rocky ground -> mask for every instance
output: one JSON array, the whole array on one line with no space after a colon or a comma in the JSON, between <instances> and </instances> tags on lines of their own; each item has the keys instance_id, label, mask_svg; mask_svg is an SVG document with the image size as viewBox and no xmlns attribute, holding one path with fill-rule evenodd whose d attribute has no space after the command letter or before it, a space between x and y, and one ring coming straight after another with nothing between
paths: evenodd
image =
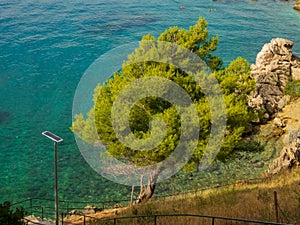
<instances>
[{"instance_id":1,"label":"rocky ground","mask_svg":"<svg viewBox=\"0 0 300 225\"><path fill-rule=\"evenodd\" d=\"M69 215L64 218L64 225L73 224L83 224L84 219L87 221L90 221L92 217L93 218L102 219L108 218L112 218L118 215L121 211L126 209L126 207L116 207L112 209L100 210L96 211L90 210L86 211L86 208L89 208L93 206L87 206L82 212L82 213L87 216L84 218L84 216L80 215L79 216L80 212L74 212L74 211Z\"/></svg>"},{"instance_id":2,"label":"rocky ground","mask_svg":"<svg viewBox=\"0 0 300 225\"><path fill-rule=\"evenodd\" d=\"M55 222L51 220L44 219L39 217L35 217L34 215L29 215L31 216L26 216L24 219L25 224L28 225L40 224L47 225L55 225Z\"/></svg>"},{"instance_id":3,"label":"rocky ground","mask_svg":"<svg viewBox=\"0 0 300 225\"><path fill-rule=\"evenodd\" d=\"M95 218L99 219L112 218L116 216L123 210L128 209L119 205L118 205L113 208L114 209L109 209L103 210L97 207L93 206L86 206L84 209L80 210L72 210L69 214L64 217L63 222L63 224L61 220L58 224L71 225L77 225L75 224L81 225L84 223L84 219L87 222ZM40 224L47 225L54 225L55 221L51 220L43 219L39 217L35 217L34 215L30 215L30 216L25 217L25 221L28 222L28 225Z\"/></svg>"},{"instance_id":4,"label":"rocky ground","mask_svg":"<svg viewBox=\"0 0 300 225\"><path fill-rule=\"evenodd\" d=\"M266 172L268 175L272 175L277 174L281 172L286 169L300 164L300 117L300 98L291 102L280 112L276 115L275 119L268 124L263 127L265 129L269 131L271 136L275 137L274 141L276 141L273 146L277 145L280 151L278 152L279 156L273 161ZM272 144L272 141L271 142L268 144Z\"/></svg>"}]
</instances>

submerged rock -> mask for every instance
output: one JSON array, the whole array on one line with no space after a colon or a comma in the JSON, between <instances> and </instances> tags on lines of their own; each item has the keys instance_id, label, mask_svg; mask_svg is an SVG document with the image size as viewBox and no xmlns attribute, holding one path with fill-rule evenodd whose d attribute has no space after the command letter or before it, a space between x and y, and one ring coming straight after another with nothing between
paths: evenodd
<instances>
[{"instance_id":1,"label":"submerged rock","mask_svg":"<svg viewBox=\"0 0 300 225\"><path fill-rule=\"evenodd\" d=\"M0 111L0 125L5 122L9 120L10 120L11 116L10 113L4 111Z\"/></svg>"}]
</instances>

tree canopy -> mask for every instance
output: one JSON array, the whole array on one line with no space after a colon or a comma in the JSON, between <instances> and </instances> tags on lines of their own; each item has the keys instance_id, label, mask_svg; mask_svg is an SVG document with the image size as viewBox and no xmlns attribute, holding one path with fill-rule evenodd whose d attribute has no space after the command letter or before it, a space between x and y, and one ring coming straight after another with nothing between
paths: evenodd
<instances>
[{"instance_id":1,"label":"tree canopy","mask_svg":"<svg viewBox=\"0 0 300 225\"><path fill-rule=\"evenodd\" d=\"M121 70L117 72L104 84L99 84L95 89L94 107L85 115L80 114L76 116L71 128L74 133L87 142L92 143L99 137L102 143L106 146L107 150L112 156L131 164L140 166L151 165L161 161L168 157L174 150L178 143L181 131L181 123L178 111L172 104L164 99L153 96L141 99L130 109L129 123L130 129L136 138L145 140L152 135L156 135L158 139L162 134L160 129L154 129L161 124L150 124L156 118L160 118L166 125L166 134L159 144L150 150L145 151L133 150L120 141L114 130L111 114L113 105L121 91L129 84L141 78L154 77L167 79L179 85L190 97L198 112L197 122L193 117L191 123L198 123L201 128L198 136L195 140L197 147L184 169L190 171L197 169L208 142L211 128L211 115L209 102L203 91L191 76L179 68L165 63L148 61L133 63L135 59L146 54L141 45L128 58L128 62L124 64ZM216 77L222 90L226 105L226 118L227 122L225 136L217 159L224 159L230 155L235 147L241 140L247 126L256 115L247 107L247 96L254 87L254 82L250 77L250 65L244 58L237 58L226 68L222 68L222 60L213 54L218 44L218 36L210 37L207 29L208 23L201 17L189 30L173 27L166 30L156 39L149 34L144 36L142 40L170 42L183 47L194 53L206 63L212 72L209 76ZM169 92L163 84L160 88L160 92ZM96 124L96 133L93 127L92 123ZM148 54L155 54L149 50Z\"/></svg>"}]
</instances>

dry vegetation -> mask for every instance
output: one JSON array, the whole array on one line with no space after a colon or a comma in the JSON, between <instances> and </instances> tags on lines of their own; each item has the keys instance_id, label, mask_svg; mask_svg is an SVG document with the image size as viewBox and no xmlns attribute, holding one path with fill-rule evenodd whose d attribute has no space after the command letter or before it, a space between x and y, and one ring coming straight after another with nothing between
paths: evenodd
<instances>
[{"instance_id":1,"label":"dry vegetation","mask_svg":"<svg viewBox=\"0 0 300 225\"><path fill-rule=\"evenodd\" d=\"M295 224L300 224L300 169L299 167L271 179L266 179L257 183L249 182L242 182L226 187L208 190L191 194L175 196L163 199L156 200L154 199L142 205L118 209L117 215L110 214L113 217L132 216L136 215L167 214L194 214L209 215L257 220L270 221L276 222L274 199L274 191L277 191L278 201L279 222ZM196 224L211 224L211 220L207 219L190 217L157 217L157 224L187 224L191 225ZM126 219L118 222L117 224L153 224L153 218ZM234 222L222 220L216 220L215 224L244 224L240 222ZM90 221L86 224L113 224L113 221L102 222L98 221ZM99 214L97 217L101 217Z\"/></svg>"}]
</instances>

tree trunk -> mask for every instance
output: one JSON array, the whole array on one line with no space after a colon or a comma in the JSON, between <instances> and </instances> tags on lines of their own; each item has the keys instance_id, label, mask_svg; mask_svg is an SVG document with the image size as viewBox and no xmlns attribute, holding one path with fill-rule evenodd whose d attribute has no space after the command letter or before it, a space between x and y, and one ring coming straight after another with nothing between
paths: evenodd
<instances>
[{"instance_id":1,"label":"tree trunk","mask_svg":"<svg viewBox=\"0 0 300 225\"><path fill-rule=\"evenodd\" d=\"M134 190L134 185L132 185L132 189L130 203L130 208L133 204L133 200Z\"/></svg>"},{"instance_id":2,"label":"tree trunk","mask_svg":"<svg viewBox=\"0 0 300 225\"><path fill-rule=\"evenodd\" d=\"M148 183L144 189L143 182L143 176L141 177L140 192L139 196L138 197L135 202L135 204L138 204L143 203L147 201L153 196L156 185L157 180L160 172L159 170L156 170L149 174L148 179Z\"/></svg>"}]
</instances>

